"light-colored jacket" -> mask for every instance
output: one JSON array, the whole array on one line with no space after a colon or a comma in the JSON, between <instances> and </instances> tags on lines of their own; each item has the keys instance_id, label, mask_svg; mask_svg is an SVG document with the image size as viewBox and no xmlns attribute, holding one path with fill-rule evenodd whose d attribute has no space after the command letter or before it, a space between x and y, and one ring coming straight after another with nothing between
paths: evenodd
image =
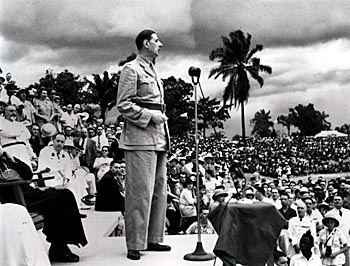
<instances>
[{"instance_id":1,"label":"light-colored jacket","mask_svg":"<svg viewBox=\"0 0 350 266\"><path fill-rule=\"evenodd\" d=\"M120 138L120 148L128 150L160 150L159 145L163 140L167 140L167 144L169 150L170 143L168 126L166 122L162 124L158 125L151 121L152 116L152 112L162 112L157 110L152 110L138 106L137 103L149 103L164 104L164 91L161 79L157 73L152 70L149 64L145 59L138 55L136 59L126 64L122 71L119 83L117 101L117 107L119 111L126 119Z\"/></svg>"}]
</instances>

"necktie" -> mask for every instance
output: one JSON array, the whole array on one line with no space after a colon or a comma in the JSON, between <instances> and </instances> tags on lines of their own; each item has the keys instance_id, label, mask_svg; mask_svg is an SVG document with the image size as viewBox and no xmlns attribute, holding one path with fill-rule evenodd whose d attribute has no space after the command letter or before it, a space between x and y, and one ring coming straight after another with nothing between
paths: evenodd
<instances>
[{"instance_id":1,"label":"necktie","mask_svg":"<svg viewBox=\"0 0 350 266\"><path fill-rule=\"evenodd\" d=\"M101 148L101 143L100 136L98 136L98 138L97 149L100 150Z\"/></svg>"},{"instance_id":2,"label":"necktie","mask_svg":"<svg viewBox=\"0 0 350 266\"><path fill-rule=\"evenodd\" d=\"M343 211L339 210L339 215L342 216L342 212Z\"/></svg>"},{"instance_id":3,"label":"necktie","mask_svg":"<svg viewBox=\"0 0 350 266\"><path fill-rule=\"evenodd\" d=\"M57 158L60 159L60 154L61 153L57 152Z\"/></svg>"}]
</instances>

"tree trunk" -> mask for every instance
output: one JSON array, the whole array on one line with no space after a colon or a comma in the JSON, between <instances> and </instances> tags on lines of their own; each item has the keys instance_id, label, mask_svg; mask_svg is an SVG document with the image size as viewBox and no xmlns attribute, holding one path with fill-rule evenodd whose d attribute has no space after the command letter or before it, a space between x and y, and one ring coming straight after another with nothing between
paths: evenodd
<instances>
[{"instance_id":1,"label":"tree trunk","mask_svg":"<svg viewBox=\"0 0 350 266\"><path fill-rule=\"evenodd\" d=\"M244 101L241 101L241 117L242 133L242 138L244 145L246 142L246 138L245 123L245 116Z\"/></svg>"}]
</instances>

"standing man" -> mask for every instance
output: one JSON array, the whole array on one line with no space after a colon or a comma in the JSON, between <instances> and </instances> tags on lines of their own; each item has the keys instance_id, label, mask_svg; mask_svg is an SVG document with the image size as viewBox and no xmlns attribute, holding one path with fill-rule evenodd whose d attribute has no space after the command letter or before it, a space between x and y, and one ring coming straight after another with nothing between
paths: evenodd
<instances>
[{"instance_id":1,"label":"standing man","mask_svg":"<svg viewBox=\"0 0 350 266\"><path fill-rule=\"evenodd\" d=\"M151 30L144 30L139 33L135 40L138 51L136 59L126 64L122 71L119 84L117 100L117 106L119 111L126 119L120 138L120 148L124 149L126 165L126 186L125 209L126 240L128 252L126 257L133 260L140 260L140 250L155 251L170 251L171 246L158 244L163 241L167 201L166 182L166 175L167 151L170 147L170 141L167 124L167 118L165 114L164 91L160 77L154 67L154 63L162 45L156 33Z\"/></svg>"}]
</instances>

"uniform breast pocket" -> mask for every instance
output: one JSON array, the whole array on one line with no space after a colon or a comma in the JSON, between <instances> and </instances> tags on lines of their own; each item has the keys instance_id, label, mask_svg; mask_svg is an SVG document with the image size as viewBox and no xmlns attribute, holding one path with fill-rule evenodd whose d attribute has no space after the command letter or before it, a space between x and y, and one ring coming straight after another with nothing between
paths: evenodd
<instances>
[{"instance_id":1,"label":"uniform breast pocket","mask_svg":"<svg viewBox=\"0 0 350 266\"><path fill-rule=\"evenodd\" d=\"M143 97L152 96L159 94L159 90L155 79L154 79L150 77L146 76L139 79L139 87L137 92L138 96Z\"/></svg>"}]
</instances>

